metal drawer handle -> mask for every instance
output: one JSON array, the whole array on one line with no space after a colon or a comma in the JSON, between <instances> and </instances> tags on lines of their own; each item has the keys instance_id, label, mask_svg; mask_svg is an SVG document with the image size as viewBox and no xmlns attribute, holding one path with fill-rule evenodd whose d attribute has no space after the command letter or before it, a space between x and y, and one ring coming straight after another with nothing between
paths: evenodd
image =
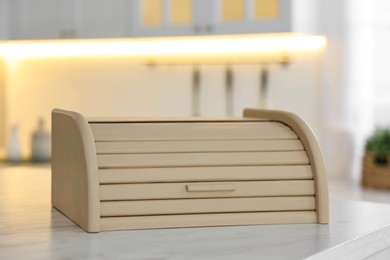
<instances>
[{"instance_id":1,"label":"metal drawer handle","mask_svg":"<svg viewBox=\"0 0 390 260\"><path fill-rule=\"evenodd\" d=\"M204 191L202 192L209 191L233 191L237 189L236 184L232 183L227 183L223 184L187 184L186 187L187 192L197 192Z\"/></svg>"}]
</instances>

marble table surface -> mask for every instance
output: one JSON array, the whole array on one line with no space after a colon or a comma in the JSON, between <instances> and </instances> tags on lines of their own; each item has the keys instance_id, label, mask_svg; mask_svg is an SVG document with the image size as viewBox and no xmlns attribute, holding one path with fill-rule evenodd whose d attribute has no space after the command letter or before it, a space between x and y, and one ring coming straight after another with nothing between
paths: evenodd
<instances>
[{"instance_id":1,"label":"marble table surface","mask_svg":"<svg viewBox=\"0 0 390 260\"><path fill-rule=\"evenodd\" d=\"M0 259L306 259L362 259L369 256L374 259L387 259L390 255L387 249L390 245L390 205L385 204L350 200L345 194L339 196L331 190L331 216L329 225L310 224L241 226L198 228L185 228L105 232L90 234L86 233L50 205L50 166L0 166Z\"/></svg>"}]
</instances>

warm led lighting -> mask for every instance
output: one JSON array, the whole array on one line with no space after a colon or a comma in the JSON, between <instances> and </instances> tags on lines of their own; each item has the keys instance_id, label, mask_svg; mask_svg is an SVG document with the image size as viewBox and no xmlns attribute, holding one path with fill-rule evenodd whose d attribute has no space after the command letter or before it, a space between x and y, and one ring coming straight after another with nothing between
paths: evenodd
<instances>
[{"instance_id":1,"label":"warm led lighting","mask_svg":"<svg viewBox=\"0 0 390 260\"><path fill-rule=\"evenodd\" d=\"M311 36L303 35L286 34L282 35L245 35L223 36L184 37L166 38L147 38L96 40L57 40L35 41L10 41L1 44L0 51L8 61L14 61L22 59L59 57L112 56L131 56L135 61L148 62L178 62L189 63L200 62L204 63L221 61L224 62L259 61L259 57L266 56L273 56L292 52L313 51L319 50L325 46L327 40L322 36Z\"/></svg>"}]
</instances>

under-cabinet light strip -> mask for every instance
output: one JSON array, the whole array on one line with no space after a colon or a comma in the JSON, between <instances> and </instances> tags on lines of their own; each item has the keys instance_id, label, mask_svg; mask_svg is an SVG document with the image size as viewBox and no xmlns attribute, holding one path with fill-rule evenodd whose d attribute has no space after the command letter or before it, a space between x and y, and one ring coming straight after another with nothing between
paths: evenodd
<instances>
[{"instance_id":1,"label":"under-cabinet light strip","mask_svg":"<svg viewBox=\"0 0 390 260\"><path fill-rule=\"evenodd\" d=\"M52 57L119 56L128 56L145 61L151 60L164 62L169 61L182 60L200 59L206 63L210 59L239 61L242 57L244 60L260 54L267 54L268 55L293 52L303 52L319 50L325 46L327 40L322 36L285 34L283 35L272 35L268 36L260 35L206 36L191 37L151 38L118 39L90 40L47 40L25 41L8 41L1 43L0 52L7 59L45 58Z\"/></svg>"}]
</instances>

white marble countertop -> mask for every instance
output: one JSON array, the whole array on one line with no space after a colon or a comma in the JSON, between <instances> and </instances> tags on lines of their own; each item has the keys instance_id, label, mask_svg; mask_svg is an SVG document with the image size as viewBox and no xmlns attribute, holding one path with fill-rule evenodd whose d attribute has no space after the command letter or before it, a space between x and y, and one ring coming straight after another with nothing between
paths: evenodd
<instances>
[{"instance_id":1,"label":"white marble countertop","mask_svg":"<svg viewBox=\"0 0 390 260\"><path fill-rule=\"evenodd\" d=\"M50 206L50 166L0 166L0 259L305 259L362 259L390 246L390 205L377 203L350 200L347 193L338 193L339 186L333 193L331 186L331 216L329 225L311 224L242 226L223 227L166 229L106 232L90 234L86 233L56 210ZM375 259L381 259L384 255L390 256L383 250Z\"/></svg>"}]
</instances>

